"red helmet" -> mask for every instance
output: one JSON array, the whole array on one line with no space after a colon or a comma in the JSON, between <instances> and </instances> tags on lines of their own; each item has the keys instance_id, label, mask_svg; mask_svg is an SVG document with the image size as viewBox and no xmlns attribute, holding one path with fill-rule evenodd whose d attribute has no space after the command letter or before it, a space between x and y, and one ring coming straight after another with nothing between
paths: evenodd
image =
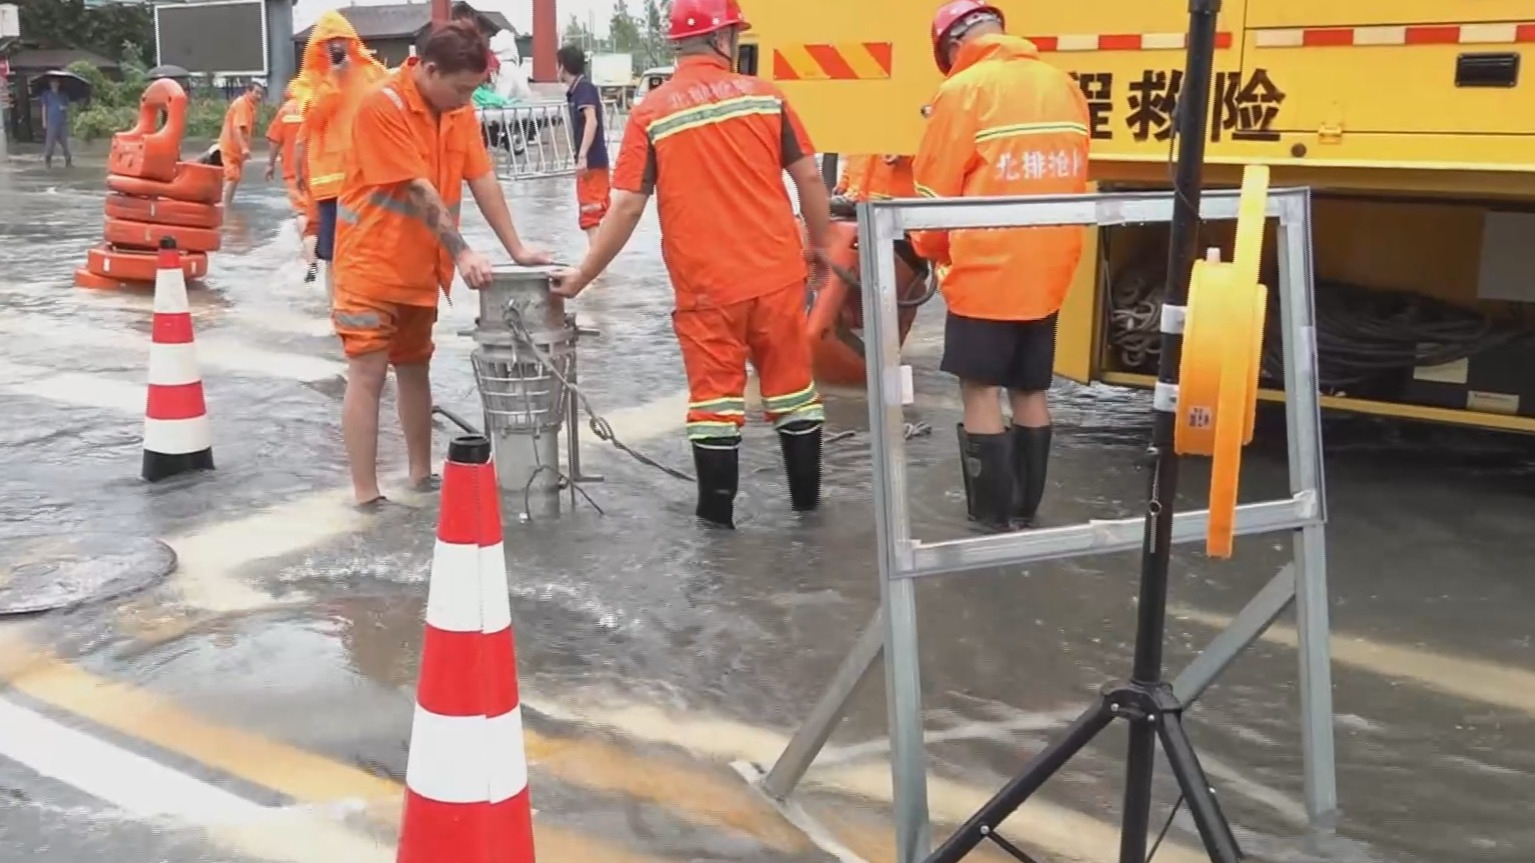
<instances>
[{"instance_id":1,"label":"red helmet","mask_svg":"<svg viewBox=\"0 0 1535 863\"><path fill-rule=\"evenodd\" d=\"M939 8L935 14L932 25L932 38L935 60L940 71L946 75L951 70L946 48L952 30L964 19L974 13L989 13L995 15L1005 23L1005 17L999 8L979 0L952 0Z\"/></svg>"},{"instance_id":2,"label":"red helmet","mask_svg":"<svg viewBox=\"0 0 1535 863\"><path fill-rule=\"evenodd\" d=\"M743 14L737 0L673 0L671 11L668 38L673 41L711 34L731 26L746 30L750 27Z\"/></svg>"}]
</instances>

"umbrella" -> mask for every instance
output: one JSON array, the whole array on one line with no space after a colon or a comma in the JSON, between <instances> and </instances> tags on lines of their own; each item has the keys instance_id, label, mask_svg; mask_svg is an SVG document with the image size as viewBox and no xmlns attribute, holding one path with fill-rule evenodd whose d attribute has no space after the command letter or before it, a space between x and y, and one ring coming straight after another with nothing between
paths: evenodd
<instances>
[{"instance_id":1,"label":"umbrella","mask_svg":"<svg viewBox=\"0 0 1535 863\"><path fill-rule=\"evenodd\" d=\"M32 84L34 94L38 94L51 86L50 82L56 80L61 81L61 89L70 101L82 101L90 97L92 90L91 84L80 76L70 72L59 70L51 70L33 79Z\"/></svg>"},{"instance_id":2,"label":"umbrella","mask_svg":"<svg viewBox=\"0 0 1535 863\"><path fill-rule=\"evenodd\" d=\"M188 78L191 74L187 69L173 64L162 64L153 68L148 71L148 75L151 80L156 80L165 78L178 79Z\"/></svg>"}]
</instances>

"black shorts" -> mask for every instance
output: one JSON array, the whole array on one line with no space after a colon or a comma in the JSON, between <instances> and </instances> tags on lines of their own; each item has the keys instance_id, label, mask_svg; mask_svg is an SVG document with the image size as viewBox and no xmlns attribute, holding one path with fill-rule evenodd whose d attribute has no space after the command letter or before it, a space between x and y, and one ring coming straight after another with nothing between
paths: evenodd
<instances>
[{"instance_id":1,"label":"black shorts","mask_svg":"<svg viewBox=\"0 0 1535 863\"><path fill-rule=\"evenodd\" d=\"M939 369L968 382L1002 387L1019 392L1041 392L1049 389L1053 379L1053 372L1057 315L1034 321L1010 321L967 318L950 312L946 319L944 351Z\"/></svg>"},{"instance_id":2,"label":"black shorts","mask_svg":"<svg viewBox=\"0 0 1535 863\"><path fill-rule=\"evenodd\" d=\"M333 260L337 215L337 199L327 199L317 202L319 223L317 227L316 248L316 258L329 262Z\"/></svg>"}]
</instances>

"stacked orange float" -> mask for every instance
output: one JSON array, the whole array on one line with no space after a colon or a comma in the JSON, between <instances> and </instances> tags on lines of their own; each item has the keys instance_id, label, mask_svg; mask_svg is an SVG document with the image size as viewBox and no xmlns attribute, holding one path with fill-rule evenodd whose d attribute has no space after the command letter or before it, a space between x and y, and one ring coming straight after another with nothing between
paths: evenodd
<instances>
[{"instance_id":1,"label":"stacked orange float","mask_svg":"<svg viewBox=\"0 0 1535 863\"><path fill-rule=\"evenodd\" d=\"M75 283L79 287L103 289L151 286L155 281L160 240L170 237L180 253L183 272L189 283L205 277L208 271L208 253L220 249L222 213L218 205L222 190L222 171L220 167L181 160L181 146L186 124L187 95L180 85L168 78L152 82L141 98L138 121L132 129L114 135L108 162L108 195L105 205L104 243L91 249L85 266L76 270Z\"/></svg>"}]
</instances>

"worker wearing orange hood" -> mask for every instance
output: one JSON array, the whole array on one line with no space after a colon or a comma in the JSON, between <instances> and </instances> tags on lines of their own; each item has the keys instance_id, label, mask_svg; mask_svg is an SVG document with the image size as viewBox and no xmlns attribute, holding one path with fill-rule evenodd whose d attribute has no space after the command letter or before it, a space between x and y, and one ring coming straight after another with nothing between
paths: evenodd
<instances>
[{"instance_id":1,"label":"worker wearing orange hood","mask_svg":"<svg viewBox=\"0 0 1535 863\"><path fill-rule=\"evenodd\" d=\"M345 156L351 141L352 122L362 97L388 74L387 69L370 54L350 23L338 12L329 9L317 19L305 50L300 79L309 92L300 133L297 160L300 167L301 187L308 199L307 231L315 236L315 254L320 260L331 261L334 253L337 202L345 172ZM327 266L327 286L333 295L334 280Z\"/></svg>"}]
</instances>

